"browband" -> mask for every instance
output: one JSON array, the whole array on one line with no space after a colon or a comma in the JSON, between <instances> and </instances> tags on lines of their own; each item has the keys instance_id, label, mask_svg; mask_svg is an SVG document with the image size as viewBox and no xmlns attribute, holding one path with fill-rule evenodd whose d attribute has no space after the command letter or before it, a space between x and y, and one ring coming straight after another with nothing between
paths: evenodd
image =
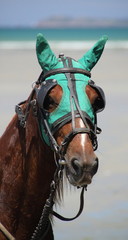
<instances>
[{"instance_id":1,"label":"browband","mask_svg":"<svg viewBox=\"0 0 128 240\"><path fill-rule=\"evenodd\" d=\"M91 73L88 71L84 69L76 68L68 67L64 67L66 68L61 68L50 70L44 74L43 72L41 73L36 83L37 84L39 84L45 80L46 78L51 76L52 75L66 73L75 73L73 74L78 73L83 74L89 77L91 77Z\"/></svg>"}]
</instances>

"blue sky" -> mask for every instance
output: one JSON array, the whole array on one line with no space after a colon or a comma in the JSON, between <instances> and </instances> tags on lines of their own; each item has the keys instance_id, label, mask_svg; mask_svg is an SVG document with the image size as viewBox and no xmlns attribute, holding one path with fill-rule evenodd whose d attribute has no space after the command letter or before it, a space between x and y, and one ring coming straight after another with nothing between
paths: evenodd
<instances>
[{"instance_id":1,"label":"blue sky","mask_svg":"<svg viewBox=\"0 0 128 240\"><path fill-rule=\"evenodd\" d=\"M77 18L82 17L106 18L110 19L110 18L114 19L115 18L120 19L127 18L128 20L128 0L72 0L18 0L0 0L0 26L19 26L24 25L24 26L36 24L40 21L44 19L49 18L53 16L61 16Z\"/></svg>"}]
</instances>

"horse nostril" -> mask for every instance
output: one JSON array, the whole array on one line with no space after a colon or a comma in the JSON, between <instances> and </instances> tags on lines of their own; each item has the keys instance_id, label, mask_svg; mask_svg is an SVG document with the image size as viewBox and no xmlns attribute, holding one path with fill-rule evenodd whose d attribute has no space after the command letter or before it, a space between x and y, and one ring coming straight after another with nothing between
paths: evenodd
<instances>
[{"instance_id":1,"label":"horse nostril","mask_svg":"<svg viewBox=\"0 0 128 240\"><path fill-rule=\"evenodd\" d=\"M86 173L90 173L92 177L93 176L96 174L96 173L98 169L98 158L94 159L92 164L87 164L85 165L80 162L77 158L73 158L71 161L71 173L75 176L81 178L81 177L84 172Z\"/></svg>"},{"instance_id":2,"label":"horse nostril","mask_svg":"<svg viewBox=\"0 0 128 240\"><path fill-rule=\"evenodd\" d=\"M75 158L73 158L71 162L71 163L73 174L80 176L82 175L82 168L80 163L79 160L78 160Z\"/></svg>"},{"instance_id":3,"label":"horse nostril","mask_svg":"<svg viewBox=\"0 0 128 240\"><path fill-rule=\"evenodd\" d=\"M95 162L92 169L93 175L95 175L98 169L99 164L98 157L97 159L96 157Z\"/></svg>"}]
</instances>

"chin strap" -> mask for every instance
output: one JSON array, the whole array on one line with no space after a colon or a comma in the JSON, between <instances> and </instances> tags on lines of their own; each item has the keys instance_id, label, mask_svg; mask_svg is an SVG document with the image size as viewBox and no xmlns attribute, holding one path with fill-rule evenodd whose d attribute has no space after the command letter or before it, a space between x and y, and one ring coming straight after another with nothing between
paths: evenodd
<instances>
[{"instance_id":1,"label":"chin strap","mask_svg":"<svg viewBox=\"0 0 128 240\"><path fill-rule=\"evenodd\" d=\"M81 193L80 196L80 205L79 210L75 217L70 218L64 217L61 215L52 210L51 212L52 214L53 215L59 219L63 221L70 221L74 220L80 216L83 210L84 206L84 191L87 190L86 187L82 187Z\"/></svg>"}]
</instances>

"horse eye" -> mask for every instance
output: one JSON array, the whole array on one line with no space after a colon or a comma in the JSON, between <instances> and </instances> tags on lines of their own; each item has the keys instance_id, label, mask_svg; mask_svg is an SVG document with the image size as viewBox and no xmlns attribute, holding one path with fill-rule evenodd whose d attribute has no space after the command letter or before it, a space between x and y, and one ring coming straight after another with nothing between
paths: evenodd
<instances>
[{"instance_id":1,"label":"horse eye","mask_svg":"<svg viewBox=\"0 0 128 240\"><path fill-rule=\"evenodd\" d=\"M47 95L45 98L43 106L45 110L49 111L50 112L54 110L58 105L50 95Z\"/></svg>"}]
</instances>

